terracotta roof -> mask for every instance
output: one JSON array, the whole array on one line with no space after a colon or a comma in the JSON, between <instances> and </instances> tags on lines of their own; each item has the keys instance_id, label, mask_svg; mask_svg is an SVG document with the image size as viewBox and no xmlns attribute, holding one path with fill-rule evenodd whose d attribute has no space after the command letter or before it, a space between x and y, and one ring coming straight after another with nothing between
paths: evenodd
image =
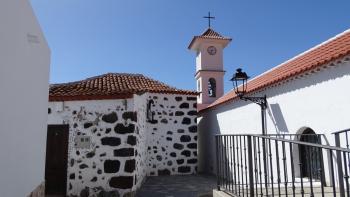
<instances>
[{"instance_id":1,"label":"terracotta roof","mask_svg":"<svg viewBox=\"0 0 350 197\"><path fill-rule=\"evenodd\" d=\"M208 28L203 34L199 36L194 36L198 38L199 37L204 38L219 39L226 39L230 40L232 38L225 37L221 35L212 29L210 28Z\"/></svg>"},{"instance_id":2,"label":"terracotta roof","mask_svg":"<svg viewBox=\"0 0 350 197\"><path fill-rule=\"evenodd\" d=\"M247 93L252 93L290 78L308 71L310 71L338 59L350 54L350 29L315 47L289 60L253 79L248 82L248 86ZM213 103L206 108L202 109L202 111L215 107L237 98L237 96L232 89L231 91L226 94L218 99Z\"/></svg>"},{"instance_id":3,"label":"terracotta roof","mask_svg":"<svg viewBox=\"0 0 350 197\"><path fill-rule=\"evenodd\" d=\"M206 31L199 36L194 36L191 42L188 47L188 49L192 49L191 48L194 43L196 39L200 39L202 38L207 39L211 39L224 40L231 41L232 39L228 37L223 36L212 29L210 28L209 27Z\"/></svg>"},{"instance_id":4,"label":"terracotta roof","mask_svg":"<svg viewBox=\"0 0 350 197\"><path fill-rule=\"evenodd\" d=\"M159 93L176 94L197 95L197 92L177 89L160 82L144 76L140 74L112 73L102 75L98 76L79 81L67 83L58 84L54 84L50 85L49 96L50 101L82 100L93 100L108 99L131 98L133 94L138 94L146 92Z\"/></svg>"}]
</instances>

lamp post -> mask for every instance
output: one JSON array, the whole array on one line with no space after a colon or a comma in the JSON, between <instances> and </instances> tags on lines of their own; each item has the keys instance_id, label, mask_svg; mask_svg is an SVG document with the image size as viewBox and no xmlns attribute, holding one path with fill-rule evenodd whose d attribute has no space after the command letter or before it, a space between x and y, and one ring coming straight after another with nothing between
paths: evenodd
<instances>
[{"instance_id":1,"label":"lamp post","mask_svg":"<svg viewBox=\"0 0 350 197\"><path fill-rule=\"evenodd\" d=\"M234 90L237 96L242 100L249 101L253 102L257 104L261 107L262 130L262 134L265 135L266 135L266 114L267 104L266 95L265 95L262 97L249 97L245 96L245 94L247 90L247 82L249 78L247 74L244 71L243 73L241 68L238 68L233 76L230 81L232 81L233 82Z\"/></svg>"},{"instance_id":2,"label":"lamp post","mask_svg":"<svg viewBox=\"0 0 350 197\"><path fill-rule=\"evenodd\" d=\"M241 68L238 68L235 73L231 79L232 83L233 81L234 90L238 97L242 100L248 101L248 100L257 104L261 107L262 130L262 135L266 135L266 113L267 105L266 94L262 97L250 97L244 96L247 90L247 82L249 78L247 74L244 71L243 73ZM267 193L268 185L268 174L269 174L267 170L268 163L267 162L267 155L266 151L267 149L265 139L262 139L262 145L264 169L265 188Z\"/></svg>"}]
</instances>

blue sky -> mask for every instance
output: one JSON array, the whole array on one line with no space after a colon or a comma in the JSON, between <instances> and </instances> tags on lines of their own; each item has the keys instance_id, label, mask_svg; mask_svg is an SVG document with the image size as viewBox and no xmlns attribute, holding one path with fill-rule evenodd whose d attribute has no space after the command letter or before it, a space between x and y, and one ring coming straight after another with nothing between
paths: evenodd
<instances>
[{"instance_id":1,"label":"blue sky","mask_svg":"<svg viewBox=\"0 0 350 197\"><path fill-rule=\"evenodd\" d=\"M195 89L194 73L195 69L195 54L186 48L194 35L200 35L207 27L207 21L202 17L210 11L216 18L212 23L213 29L222 34L233 38L231 44L224 51L225 81L226 92L233 87L229 79L237 67L242 67L251 76L255 76L324 41L345 30L350 28L350 16L349 12L350 0L294 0L290 1L282 0L222 0L218 1L206 0L197 1L191 0L176 1L152 0L31 0L32 5L47 39L52 53L51 60L50 83L57 83L73 81L110 72L140 73L179 88L188 89Z\"/></svg>"}]
</instances>

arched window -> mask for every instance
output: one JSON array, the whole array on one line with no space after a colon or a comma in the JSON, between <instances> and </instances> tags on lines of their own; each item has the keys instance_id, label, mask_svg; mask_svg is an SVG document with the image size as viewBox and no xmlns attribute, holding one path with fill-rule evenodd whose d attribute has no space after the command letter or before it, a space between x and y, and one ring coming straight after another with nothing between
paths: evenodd
<instances>
[{"instance_id":1,"label":"arched window","mask_svg":"<svg viewBox=\"0 0 350 197\"><path fill-rule=\"evenodd\" d=\"M209 97L216 97L216 82L214 78L210 78L208 81L208 91Z\"/></svg>"}]
</instances>

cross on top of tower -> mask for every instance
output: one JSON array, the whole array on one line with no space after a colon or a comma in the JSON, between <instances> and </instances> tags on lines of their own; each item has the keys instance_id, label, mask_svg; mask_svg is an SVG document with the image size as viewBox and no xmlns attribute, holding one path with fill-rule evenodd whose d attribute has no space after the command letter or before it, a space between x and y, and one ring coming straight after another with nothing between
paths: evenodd
<instances>
[{"instance_id":1,"label":"cross on top of tower","mask_svg":"<svg viewBox=\"0 0 350 197\"><path fill-rule=\"evenodd\" d=\"M211 26L211 19L215 19L215 17L212 17L210 14L210 12L208 12L208 16L204 16L203 18L207 18L208 20L209 29Z\"/></svg>"}]
</instances>

